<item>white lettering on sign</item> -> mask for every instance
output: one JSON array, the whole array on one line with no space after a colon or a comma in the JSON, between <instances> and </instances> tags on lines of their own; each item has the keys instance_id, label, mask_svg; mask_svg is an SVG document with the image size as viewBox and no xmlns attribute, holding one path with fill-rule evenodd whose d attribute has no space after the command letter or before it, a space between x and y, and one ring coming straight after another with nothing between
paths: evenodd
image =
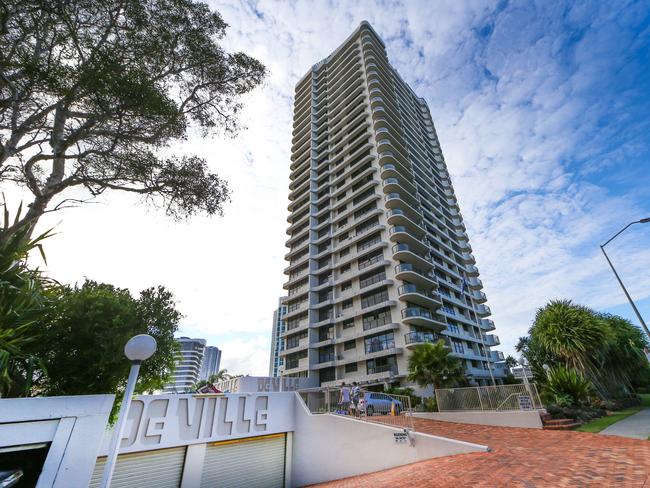
<instances>
[{"instance_id":1,"label":"white lettering on sign","mask_svg":"<svg viewBox=\"0 0 650 488\"><path fill-rule=\"evenodd\" d=\"M395 432L394 434L393 432L394 441L397 443L407 443L408 441L408 434L405 432Z\"/></svg>"},{"instance_id":2,"label":"white lettering on sign","mask_svg":"<svg viewBox=\"0 0 650 488\"><path fill-rule=\"evenodd\" d=\"M533 405L531 397L528 395L518 395L518 399L519 407L522 410L531 410L533 409Z\"/></svg>"},{"instance_id":3,"label":"white lettering on sign","mask_svg":"<svg viewBox=\"0 0 650 488\"><path fill-rule=\"evenodd\" d=\"M288 393L246 394L234 394L203 396L185 395L145 395L136 397L131 404L125 436L121 443L121 452L131 452L197 443L213 442L228 439L291 431L293 427L295 394Z\"/></svg>"}]
</instances>

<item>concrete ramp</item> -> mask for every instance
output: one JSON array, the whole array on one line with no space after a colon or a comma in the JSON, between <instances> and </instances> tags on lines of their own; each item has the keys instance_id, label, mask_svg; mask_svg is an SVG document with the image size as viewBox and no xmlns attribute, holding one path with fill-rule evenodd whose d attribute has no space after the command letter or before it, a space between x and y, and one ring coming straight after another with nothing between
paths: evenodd
<instances>
[{"instance_id":1,"label":"concrete ramp","mask_svg":"<svg viewBox=\"0 0 650 488\"><path fill-rule=\"evenodd\" d=\"M487 446L416 432L409 432L406 436L404 430L386 425L379 422L369 422L333 414L312 414L296 393L295 428L293 436L291 462L292 461L290 486L303 486L377 471L438 457L471 452L487 452Z\"/></svg>"}]
</instances>

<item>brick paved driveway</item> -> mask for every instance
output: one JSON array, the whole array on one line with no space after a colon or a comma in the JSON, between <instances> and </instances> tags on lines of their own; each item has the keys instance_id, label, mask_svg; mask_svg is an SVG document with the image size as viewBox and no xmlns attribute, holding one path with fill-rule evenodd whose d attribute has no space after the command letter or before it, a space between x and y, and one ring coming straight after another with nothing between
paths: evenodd
<instances>
[{"instance_id":1,"label":"brick paved driveway","mask_svg":"<svg viewBox=\"0 0 650 488\"><path fill-rule=\"evenodd\" d=\"M487 453L472 453L433 459L374 473L326 483L318 486L337 487L456 487L592 487L610 487L617 486L650 488L650 441L606 436L578 432L483 426L416 419L416 431L487 445L493 450Z\"/></svg>"}]
</instances>

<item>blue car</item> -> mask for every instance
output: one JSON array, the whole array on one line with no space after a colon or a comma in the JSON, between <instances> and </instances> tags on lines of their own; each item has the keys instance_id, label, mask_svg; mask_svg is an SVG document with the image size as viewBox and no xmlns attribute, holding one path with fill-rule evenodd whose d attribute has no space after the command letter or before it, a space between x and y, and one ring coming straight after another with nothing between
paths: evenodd
<instances>
[{"instance_id":1,"label":"blue car","mask_svg":"<svg viewBox=\"0 0 650 488\"><path fill-rule=\"evenodd\" d=\"M402 402L384 393L374 392L365 392L364 397L360 400L359 405L360 412L365 412L366 416L371 416L375 414L384 415L394 414L399 415L403 409L403 406Z\"/></svg>"}]
</instances>

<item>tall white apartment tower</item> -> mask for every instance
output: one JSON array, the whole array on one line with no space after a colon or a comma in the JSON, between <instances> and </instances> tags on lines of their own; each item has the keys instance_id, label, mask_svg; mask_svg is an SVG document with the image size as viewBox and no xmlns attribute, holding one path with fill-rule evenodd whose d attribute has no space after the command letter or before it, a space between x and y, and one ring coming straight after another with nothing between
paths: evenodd
<instances>
[{"instance_id":1,"label":"tall white apartment tower","mask_svg":"<svg viewBox=\"0 0 650 488\"><path fill-rule=\"evenodd\" d=\"M164 392L169 393L184 393L190 390L192 386L199 380L206 344L206 339L182 337L176 340L179 346L179 349L175 357L175 368L172 381L165 386Z\"/></svg>"},{"instance_id":2,"label":"tall white apartment tower","mask_svg":"<svg viewBox=\"0 0 650 488\"><path fill-rule=\"evenodd\" d=\"M218 373L220 368L221 355L222 353L218 347L214 346L205 346L204 352L203 359L199 376L199 380L208 380L209 377Z\"/></svg>"},{"instance_id":3,"label":"tall white apartment tower","mask_svg":"<svg viewBox=\"0 0 650 488\"><path fill-rule=\"evenodd\" d=\"M444 338L453 353L463 361L468 376L474 383L489 384L492 375L498 383L505 370L495 364L503 355L489 348L498 344L498 337L486 333L494 329L478 272L428 106L425 101L417 96L389 63L383 42L366 21L335 51L316 65L298 82L295 93L288 222L287 291L282 375L316 377L326 386L344 381L407 384L409 353L416 345Z\"/></svg>"},{"instance_id":4,"label":"tall white apartment tower","mask_svg":"<svg viewBox=\"0 0 650 488\"><path fill-rule=\"evenodd\" d=\"M283 349L284 343L283 334L285 330L285 324L284 317L286 313L286 307L285 302L288 297L280 297L278 301L278 306L273 315L273 322L271 342L270 362L269 367L269 376L274 377L280 376L280 368L283 363L283 357L281 357L280 353Z\"/></svg>"}]
</instances>

